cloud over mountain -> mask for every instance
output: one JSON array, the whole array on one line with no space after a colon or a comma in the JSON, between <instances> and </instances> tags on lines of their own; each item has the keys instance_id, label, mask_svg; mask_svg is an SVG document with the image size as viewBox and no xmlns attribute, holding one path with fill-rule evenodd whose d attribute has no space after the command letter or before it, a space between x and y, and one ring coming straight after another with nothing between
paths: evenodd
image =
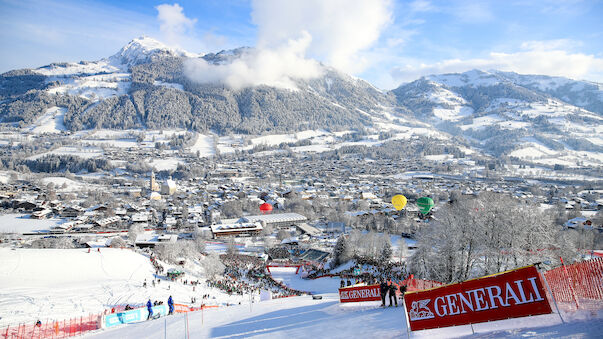
<instances>
[{"instance_id":1,"label":"cloud over mountain","mask_svg":"<svg viewBox=\"0 0 603 339\"><path fill-rule=\"evenodd\" d=\"M258 43L256 48L245 52L243 56L230 63L213 64L201 59L188 60L185 65L185 73L191 80L201 83L222 83L235 89L262 84L282 88L295 89L295 79L309 79L318 77L322 74L320 66L314 59L321 60L329 65L344 71L354 73L362 70L368 63L358 53L370 47L379 37L383 29L390 21L390 5L388 0L370 1L350 0L320 1L293 1L255 0L252 4L252 21L258 26Z\"/></svg>"}]
</instances>

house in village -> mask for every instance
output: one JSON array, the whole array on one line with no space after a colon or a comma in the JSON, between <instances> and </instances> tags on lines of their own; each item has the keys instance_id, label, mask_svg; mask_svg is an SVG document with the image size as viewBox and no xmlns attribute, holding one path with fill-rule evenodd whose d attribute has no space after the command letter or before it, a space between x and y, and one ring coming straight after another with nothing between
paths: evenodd
<instances>
[{"instance_id":1,"label":"house in village","mask_svg":"<svg viewBox=\"0 0 603 339\"><path fill-rule=\"evenodd\" d=\"M135 240L135 245L140 248L149 247L153 248L157 245L161 244L165 244L176 243L178 236L177 234L154 234L144 233L138 235Z\"/></svg>"},{"instance_id":2,"label":"house in village","mask_svg":"<svg viewBox=\"0 0 603 339\"><path fill-rule=\"evenodd\" d=\"M251 236L259 234L263 229L261 222L236 222L234 223L228 223L214 224L210 226L213 237L216 238L231 236Z\"/></svg>"}]
</instances>

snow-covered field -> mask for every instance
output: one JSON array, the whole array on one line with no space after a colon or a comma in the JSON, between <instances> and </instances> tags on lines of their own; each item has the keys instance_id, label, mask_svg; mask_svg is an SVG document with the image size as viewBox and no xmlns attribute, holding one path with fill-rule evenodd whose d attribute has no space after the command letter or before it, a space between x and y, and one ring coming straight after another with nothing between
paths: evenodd
<instances>
[{"instance_id":1,"label":"snow-covered field","mask_svg":"<svg viewBox=\"0 0 603 339\"><path fill-rule=\"evenodd\" d=\"M48 109L46 111L41 117L37 119L33 126L29 129L34 133L59 133L66 130L64 123L64 116L67 111L67 108L55 106Z\"/></svg>"},{"instance_id":2,"label":"snow-covered field","mask_svg":"<svg viewBox=\"0 0 603 339\"><path fill-rule=\"evenodd\" d=\"M296 289L309 290L322 296L323 300L315 300L308 296L286 298L249 303L249 297L232 297L213 289L205 288L203 280L194 293L190 285L164 281L154 287L142 288L145 278L150 283L154 271L147 257L131 250L102 248L100 252L83 249L59 250L16 249L0 248L0 287L0 327L21 322L33 322L37 319L61 319L101 312L115 304L140 304L148 299L165 300L171 294L177 303L187 303L191 297L209 293L217 298L205 303L222 305L218 308L128 325L113 329L90 332L84 336L88 338L164 338L165 333L170 338L186 337L185 321L188 317L188 334L193 338L391 338L407 336L403 307L381 309L378 301L354 304L339 304L337 292L339 278L325 278L305 281L290 268L273 268L273 277ZM563 337L580 338L597 337L603 330L603 312L583 311L563 314L566 324L562 324L557 314L473 325L477 337ZM450 337L471 336L471 326L422 331L409 334L415 338Z\"/></svg>"},{"instance_id":3,"label":"snow-covered field","mask_svg":"<svg viewBox=\"0 0 603 339\"><path fill-rule=\"evenodd\" d=\"M479 324L472 326L476 334L472 335L471 326L463 326L416 332L407 334L404 311L403 307L382 309L379 302L367 302L355 304L340 304L337 296L338 279L324 278L306 281L301 279L290 269L274 269L273 277L294 287L314 290L322 296L322 300L315 300L308 296L296 297L264 301L250 305L239 305L183 315L179 315L157 320L134 324L117 329L93 333L87 336L91 338L164 338L164 333L173 338L184 337L188 334L192 338L396 338L408 336L415 338L441 338L471 336L488 338L497 337L562 337L581 338L596 337L603 328L603 313L581 312L570 314L564 314L566 324L562 324L557 314ZM184 325L188 319L188 330Z\"/></svg>"},{"instance_id":4,"label":"snow-covered field","mask_svg":"<svg viewBox=\"0 0 603 339\"><path fill-rule=\"evenodd\" d=\"M197 151L200 157L209 157L215 155L215 148L213 137L208 135L199 134L195 143L191 148L190 152L197 154Z\"/></svg>"},{"instance_id":5,"label":"snow-covered field","mask_svg":"<svg viewBox=\"0 0 603 339\"><path fill-rule=\"evenodd\" d=\"M176 303L189 304L193 295L200 301L203 294L209 294L216 299L205 300L205 304L215 304L238 303L243 297L224 294L218 290L205 287L204 280L192 292L192 286L163 280L153 288L152 283L154 269L148 257L127 249L101 248L99 253L95 248L89 254L87 249L20 249L0 248L0 328L21 323L34 323L37 319L61 320L85 315L101 313L115 305L140 305L149 299L166 301L171 294ZM185 279L196 280L192 275L186 275ZM147 289L142 287L146 278L148 285Z\"/></svg>"},{"instance_id":6,"label":"snow-covered field","mask_svg":"<svg viewBox=\"0 0 603 339\"><path fill-rule=\"evenodd\" d=\"M0 233L16 233L20 234L25 233L39 231L46 231L55 226L62 223L64 219L33 219L27 214L6 214L4 215L0 215ZM0 259L0 266L2 262Z\"/></svg>"}]
</instances>

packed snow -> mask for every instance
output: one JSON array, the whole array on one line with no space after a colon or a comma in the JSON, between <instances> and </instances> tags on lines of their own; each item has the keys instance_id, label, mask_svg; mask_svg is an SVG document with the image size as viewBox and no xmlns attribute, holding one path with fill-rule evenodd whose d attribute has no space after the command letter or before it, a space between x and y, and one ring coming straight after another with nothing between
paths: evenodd
<instances>
[{"instance_id":1,"label":"packed snow","mask_svg":"<svg viewBox=\"0 0 603 339\"><path fill-rule=\"evenodd\" d=\"M177 169L179 164L185 164L185 161L183 159L167 157L168 158L154 158L147 163L157 171L173 171Z\"/></svg>"},{"instance_id":2,"label":"packed snow","mask_svg":"<svg viewBox=\"0 0 603 339\"><path fill-rule=\"evenodd\" d=\"M72 249L20 249L0 248L0 262L3 266L0 275L0 327L22 323L32 323L39 319L61 320L84 315L101 313L117 305L141 305L149 299L166 301L171 294L176 303L190 304L191 296L197 296L200 301L203 294L210 294L212 298L203 302L211 305L234 304L244 300L242 296L230 296L215 289L206 287L202 280L194 293L192 286L164 280L153 287L154 269L148 257L128 249L103 248L89 250L84 248ZM0 225L4 226L6 218L0 216ZM190 280L196 280L192 275L185 277ZM147 288L142 287L146 278Z\"/></svg>"},{"instance_id":3,"label":"packed snow","mask_svg":"<svg viewBox=\"0 0 603 339\"><path fill-rule=\"evenodd\" d=\"M64 116L67 111L67 108L54 106L46 110L46 112L39 118L36 121L31 128L32 132L37 134L48 133L60 133L66 130L64 123Z\"/></svg>"},{"instance_id":4,"label":"packed snow","mask_svg":"<svg viewBox=\"0 0 603 339\"><path fill-rule=\"evenodd\" d=\"M159 86L178 90L183 91L184 89L182 84L174 83L169 83L161 81L157 81L157 80L153 82L155 86Z\"/></svg>"},{"instance_id":5,"label":"packed snow","mask_svg":"<svg viewBox=\"0 0 603 339\"><path fill-rule=\"evenodd\" d=\"M209 157L215 155L215 149L214 140L213 136L209 135L198 134L195 144L191 147L190 151L195 154L199 154L200 157Z\"/></svg>"},{"instance_id":6,"label":"packed snow","mask_svg":"<svg viewBox=\"0 0 603 339\"><path fill-rule=\"evenodd\" d=\"M89 335L90 338L113 338L117 336L121 338L156 338L189 336L195 338L306 338L310 337L329 338L394 338L408 336L415 338L443 338L469 336L476 337L557 337L561 336L582 337L596 336L603 328L603 313L583 312L563 314L566 324L562 324L557 314L477 324L473 325L474 336L469 325L408 333L403 307L380 308L380 301L343 304L339 303L337 291L339 279L323 278L312 280L303 280L290 269L274 269L273 277L297 288L304 287L315 291L323 298L316 300L309 296L294 297L257 302L245 305L238 305L174 316L130 325Z\"/></svg>"},{"instance_id":7,"label":"packed snow","mask_svg":"<svg viewBox=\"0 0 603 339\"><path fill-rule=\"evenodd\" d=\"M32 219L29 214L5 214L0 216L0 233L15 233L19 234L33 232L46 232L51 229L51 228L64 222L63 219ZM2 263L1 259L0 263Z\"/></svg>"},{"instance_id":8,"label":"packed snow","mask_svg":"<svg viewBox=\"0 0 603 339\"><path fill-rule=\"evenodd\" d=\"M67 146L63 146L48 152L34 155L27 158L29 160L34 160L49 155L57 155L74 156L86 159L102 157L104 152L101 148L95 147Z\"/></svg>"},{"instance_id":9,"label":"packed snow","mask_svg":"<svg viewBox=\"0 0 603 339\"><path fill-rule=\"evenodd\" d=\"M176 302L188 304L191 297L210 293L213 297L206 304L220 305L220 308L170 316L161 319L141 322L106 330L99 330L85 334L86 338L156 338L189 336L195 338L292 338L325 337L333 338L368 337L390 338L408 336L403 307L380 308L380 301L344 304L339 303L337 292L339 278L302 279L293 268L271 268L272 277L294 288L313 292L323 299L304 296L261 301L257 295L253 298L229 296L219 291L205 287L203 278L194 293L190 285L164 281L152 287L154 269L147 256L128 249L67 249L20 249L0 248L0 261L4 267L0 273L0 308L1 312L0 327L21 322L33 322L37 319L58 320L92 313L97 314L112 306L129 304L137 307L149 299L165 301L170 294ZM549 337L596 337L603 329L603 311L563 312L564 325L556 314L478 324L472 325L477 337L517 337L526 336ZM451 337L469 336L472 332L470 325L409 333L412 338ZM148 283L146 288L142 286L145 279Z\"/></svg>"}]
</instances>

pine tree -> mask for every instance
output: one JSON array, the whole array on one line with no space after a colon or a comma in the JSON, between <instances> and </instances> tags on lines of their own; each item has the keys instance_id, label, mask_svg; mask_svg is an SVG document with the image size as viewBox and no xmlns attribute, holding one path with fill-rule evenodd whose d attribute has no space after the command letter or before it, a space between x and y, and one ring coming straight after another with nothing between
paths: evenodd
<instances>
[{"instance_id":1,"label":"pine tree","mask_svg":"<svg viewBox=\"0 0 603 339\"><path fill-rule=\"evenodd\" d=\"M380 255L379 260L383 263L388 263L393 253L392 246L390 241L389 236L386 235L384 241Z\"/></svg>"},{"instance_id":2,"label":"pine tree","mask_svg":"<svg viewBox=\"0 0 603 339\"><path fill-rule=\"evenodd\" d=\"M334 266L338 266L347 260L348 244L346 238L344 234L340 235L333 250L333 254Z\"/></svg>"}]
</instances>

